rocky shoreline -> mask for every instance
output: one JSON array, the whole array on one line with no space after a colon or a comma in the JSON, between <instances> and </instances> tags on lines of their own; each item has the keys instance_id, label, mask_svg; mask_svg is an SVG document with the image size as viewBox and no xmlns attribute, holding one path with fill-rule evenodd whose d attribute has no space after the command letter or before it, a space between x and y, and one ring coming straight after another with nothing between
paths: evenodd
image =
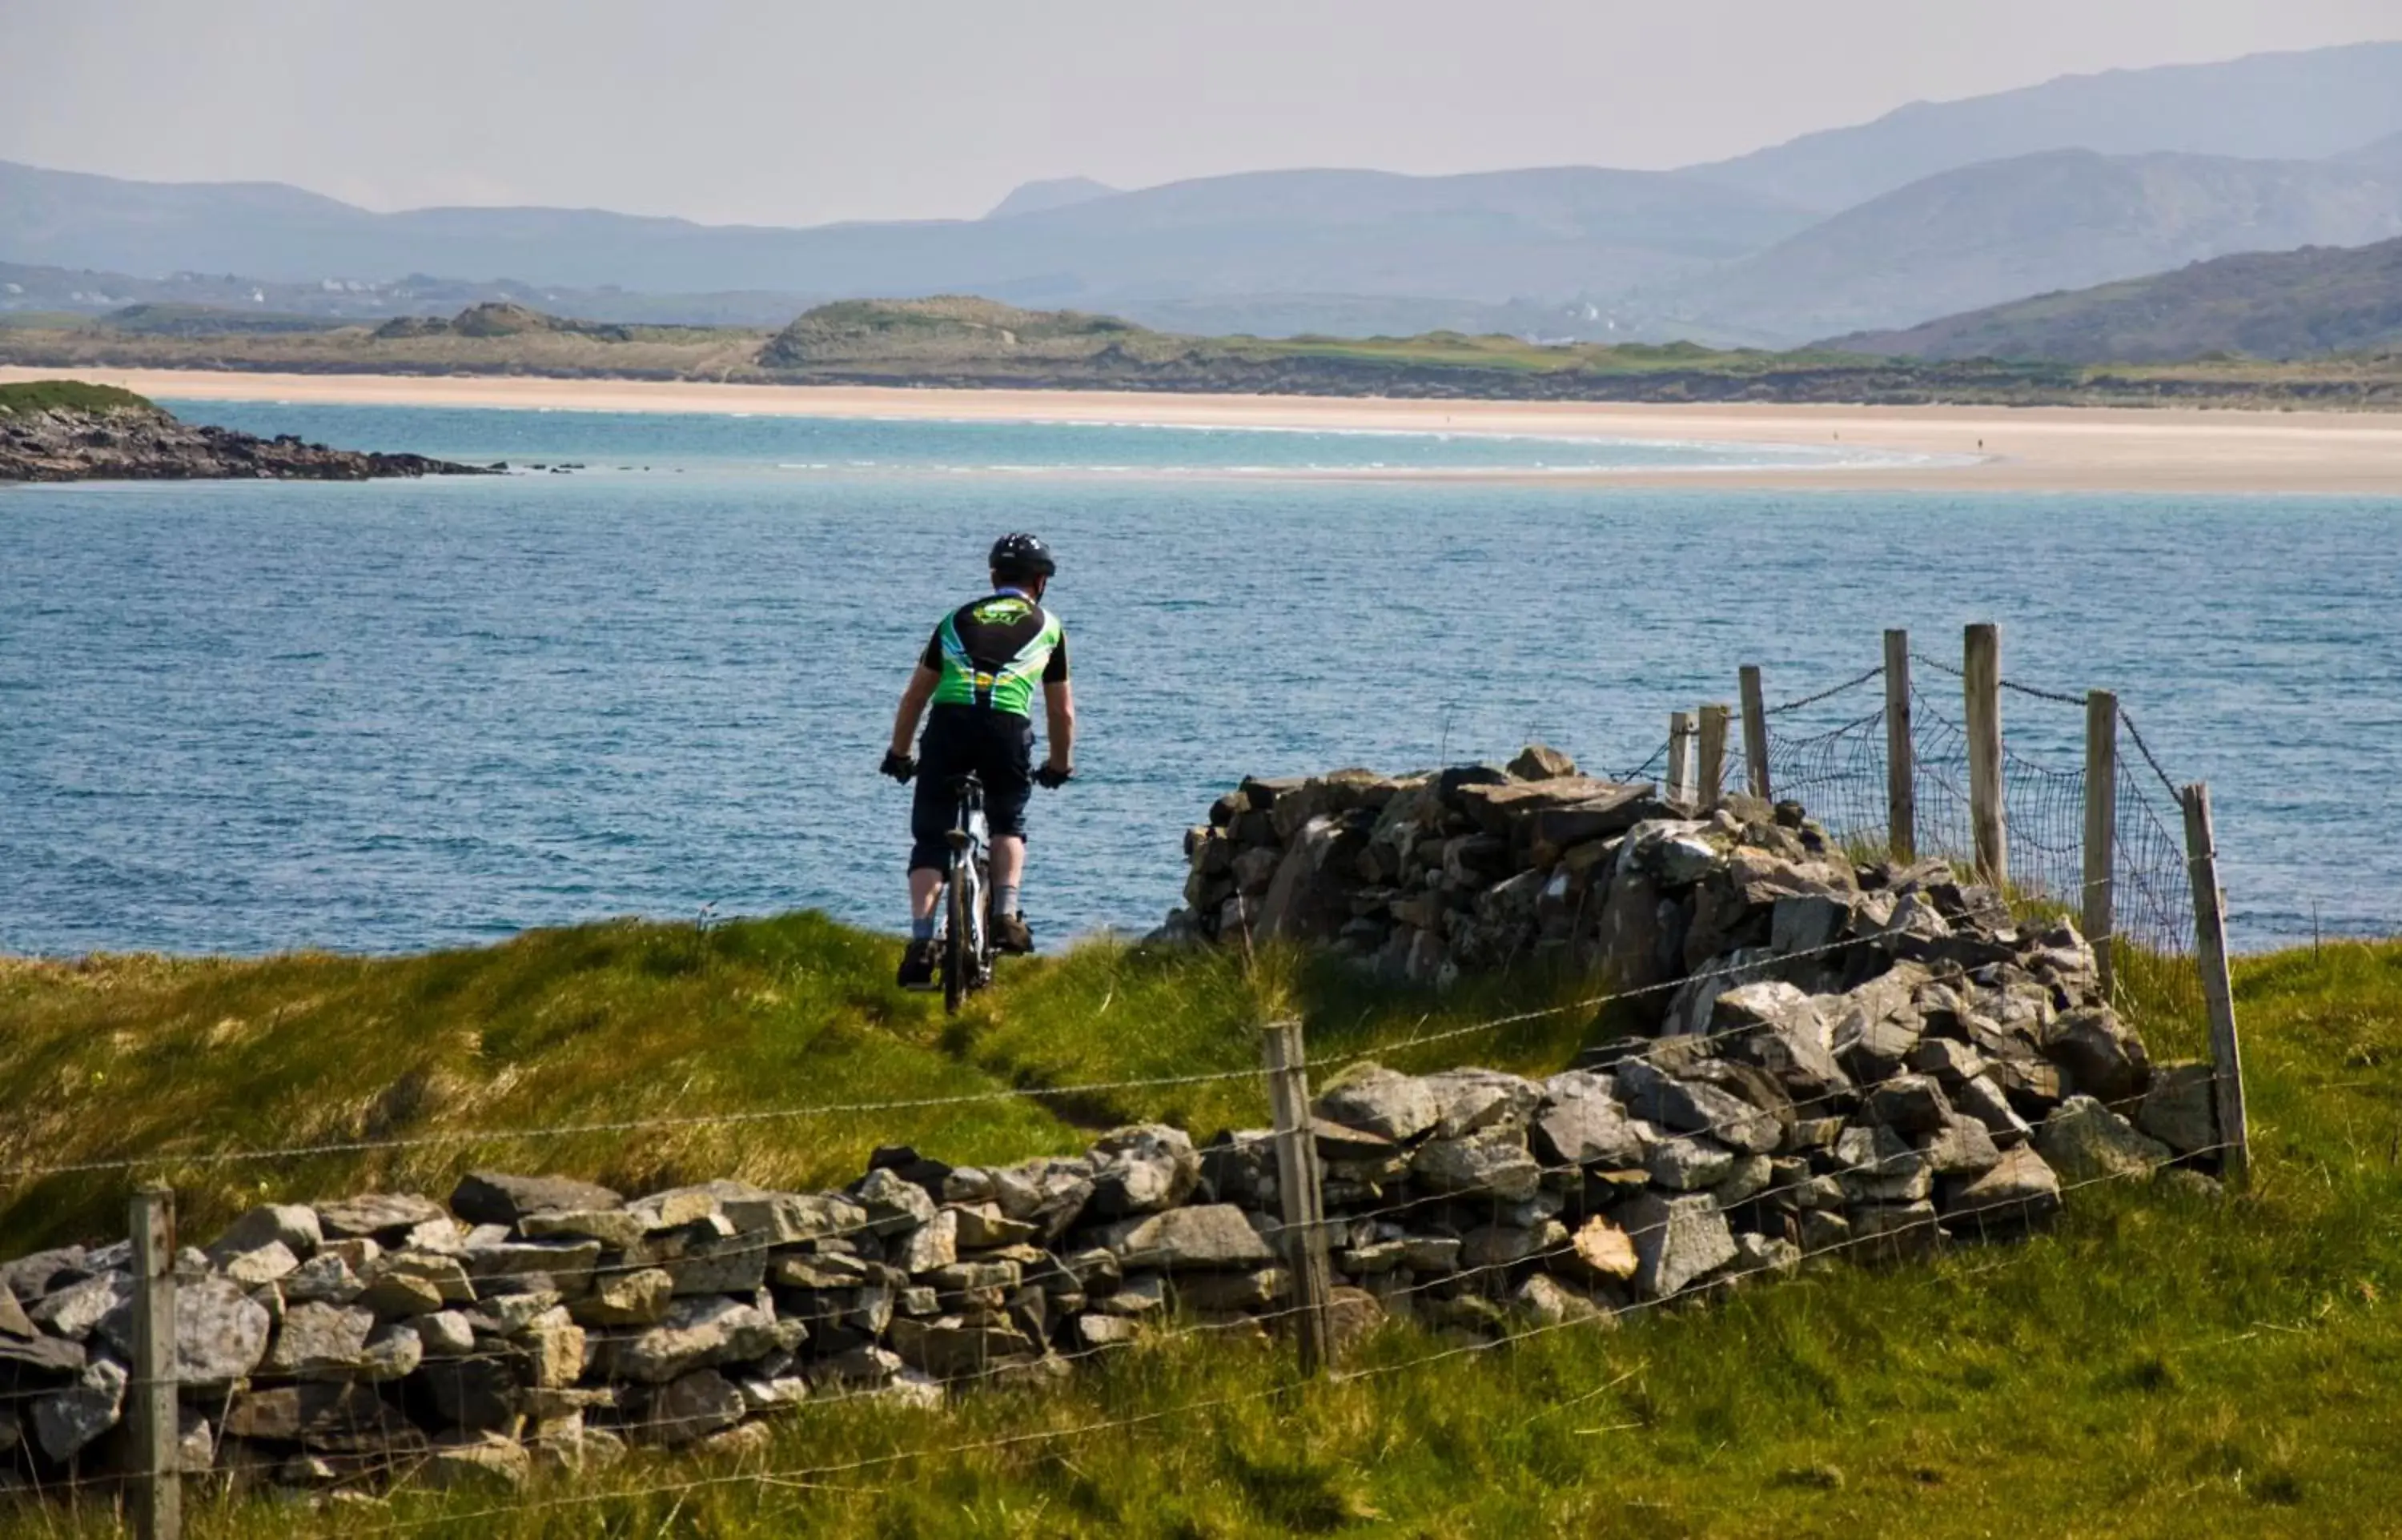
<instances>
[{"instance_id":1,"label":"rocky shoreline","mask_svg":"<svg viewBox=\"0 0 2402 1540\"><path fill-rule=\"evenodd\" d=\"M266 438L218 426L188 424L159 408L130 406L97 410L57 408L0 414L0 483L127 480L259 479L357 481L376 478L491 474L499 471L420 456L338 449L287 434Z\"/></svg>"}]
</instances>

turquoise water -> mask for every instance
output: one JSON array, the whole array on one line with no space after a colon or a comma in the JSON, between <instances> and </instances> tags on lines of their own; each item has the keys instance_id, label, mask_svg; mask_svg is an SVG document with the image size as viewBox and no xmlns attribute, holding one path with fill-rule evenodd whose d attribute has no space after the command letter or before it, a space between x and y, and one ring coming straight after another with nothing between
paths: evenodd
<instances>
[{"instance_id":1,"label":"turquoise water","mask_svg":"<svg viewBox=\"0 0 2402 1540\"><path fill-rule=\"evenodd\" d=\"M1565 475L1611 470L1707 473L1768 466L1815 469L1943 459L1852 447L1648 442L1495 433L1175 426L1133 423L825 419L740 414L683 415L485 409L336 407L218 402L174 404L183 417L264 432L291 432L340 444L390 448L395 433L421 452L480 463L504 459L518 469L567 461L595 472L746 474L788 480L811 474L969 477L1310 478L1381 471L1429 474L1496 471Z\"/></svg>"},{"instance_id":2,"label":"turquoise water","mask_svg":"<svg viewBox=\"0 0 2402 1540\"><path fill-rule=\"evenodd\" d=\"M998 531L1031 528L1056 546L1084 729L1079 782L1036 800L1028 910L1044 939L1153 924L1179 896L1180 829L1239 775L1498 756L1539 737L1606 769L1645 761L1674 708L1732 696L1737 664L1761 663L1772 698L1804 694L1874 665L1884 626L1910 626L1928 653L1953 657L1963 621L2000 621L2010 677L2064 691L2115 687L2173 775L2213 782L2239 943L2327 933L2402 931L2402 847L2382 826L2402 756L2399 501L1748 492L1710 486L1710 468L1793 462L1794 449L1447 436L301 406L183 404L185 416L342 444L587 470L402 483L115 485L0 491L0 951L407 949L606 914L763 912L811 904L868 924L897 926L907 794L874 775L895 694L935 617L979 586L981 554ZM1447 478L1429 473L1607 466L1692 469L1692 484L1656 490ZM2075 764L2081 713L2014 695L2006 709L2013 749L2037 763ZM1860 691L1788 718L1797 731L1841 722L1876 704Z\"/></svg>"}]
</instances>

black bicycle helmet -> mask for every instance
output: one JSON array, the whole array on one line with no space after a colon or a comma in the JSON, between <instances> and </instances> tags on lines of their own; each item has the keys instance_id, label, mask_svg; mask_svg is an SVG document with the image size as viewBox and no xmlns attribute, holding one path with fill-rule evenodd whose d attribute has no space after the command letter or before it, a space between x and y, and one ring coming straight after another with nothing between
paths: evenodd
<instances>
[{"instance_id":1,"label":"black bicycle helmet","mask_svg":"<svg viewBox=\"0 0 2402 1540\"><path fill-rule=\"evenodd\" d=\"M991 549L989 568L1001 577L1021 579L1048 578L1056 574L1056 564L1050 551L1040 539L1029 533L1011 533L1001 538Z\"/></svg>"}]
</instances>

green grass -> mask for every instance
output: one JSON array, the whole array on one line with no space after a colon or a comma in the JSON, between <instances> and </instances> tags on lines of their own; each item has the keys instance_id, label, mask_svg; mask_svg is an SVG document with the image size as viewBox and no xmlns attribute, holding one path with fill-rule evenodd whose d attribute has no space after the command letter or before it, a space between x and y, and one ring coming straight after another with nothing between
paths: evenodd
<instances>
[{"instance_id":1,"label":"green grass","mask_svg":"<svg viewBox=\"0 0 2402 1540\"><path fill-rule=\"evenodd\" d=\"M2149 1189L2085 1189L2047 1233L1910 1265L1834 1264L1712 1299L1419 1365L1446 1343L1398 1327L1367 1343L1347 1367L1391 1370L1344 1382L1293 1383L1288 1350L1196 1339L1153 1342L1048 1393L973 1393L939 1413L853 1406L802 1409L750 1464L646 1454L600 1478L550 1479L497 1516L483 1497L398 1492L391 1514L440 1536L1364 1535L2371 1535L2395 1533L2402 1478L2402 943L2248 958L2237 972L2255 1134L2255 1186L2226 1203ZM885 983L894 946L807 915L717 928L627 924L541 933L493 949L378 962L311 956L243 963L125 959L0 968L0 1082L28 1090L0 1112L0 1163L158 1144L283 1143L368 1127L420 1134L591 1116L632 1117L1248 1067L1261 1014L1302 1010L1318 1052L1341 1052L1571 996L1573 981L1527 981L1447 1000L1364 990L1288 956L1160 956L1103 944L1017 969L959 1026ZM1261 1119L1249 1081L1103 1093L1091 1105L973 1107L514 1146L475 1142L255 1169L238 1182L170 1164L187 1207L214 1217L266 1192L308 1196L384 1178L435 1188L471 1157L642 1184L730 1170L775 1181L840 1178L877 1138L906 1137L954 1160L1022 1155L1083 1143L1085 1122L1172 1112L1201 1126ZM0 1250L107 1222L125 1188L117 1176L55 1179L7 1194ZM204 1497L188 1525L196 1537L365 1530L370 1515ZM1556 1065L1574 1050L1581 1011L1505 1036L1426 1045L1400 1062ZM104 1533L101 1518L27 1509L17 1522L29 1534ZM2195 1023L2151 1018L2156 1049L2192 1043ZM952 1453L953 1447L1046 1431L1063 1436Z\"/></svg>"},{"instance_id":2,"label":"green grass","mask_svg":"<svg viewBox=\"0 0 2402 1540\"><path fill-rule=\"evenodd\" d=\"M84 313L67 311L22 310L0 311L0 330L14 328L54 330L70 328L86 324L91 317Z\"/></svg>"},{"instance_id":3,"label":"green grass","mask_svg":"<svg viewBox=\"0 0 2402 1540\"><path fill-rule=\"evenodd\" d=\"M881 1106L988 1092L1249 1070L1258 1066L1257 1024L1293 1009L1318 1022L1314 1052L1347 1052L1573 995L1572 982L1485 983L1438 1001L1362 985L1345 970L1276 952L1257 959L1089 944L1057 959L1009 965L1001 984L951 1022L933 998L892 986L898 943L804 914L712 927L624 922L533 932L496 947L379 960L309 953L253 961L126 956L72 962L0 961L0 1082L27 1092L0 1111L0 1171L144 1155L139 1175L173 1181L195 1233L266 1198L300 1200L373 1187L444 1192L469 1163L571 1172L633 1191L726 1175L785 1187L849 1181L877 1144L914 1139L954 1162L1013 1160L1083 1148L1096 1129L1165 1117L1208 1131L1265 1121L1256 1079L926 1107ZM122 1223L123 1171L0 1179L0 1253L109 1231ZM1469 1049L1504 1065L1544 1067L1570 1053L1584 1023L1573 1012L1420 1053L1430 1068ZM209 1151L356 1145L395 1146L256 1162L197 1160ZM878 1109L695 1126L677 1118L859 1104ZM536 1138L488 1136L528 1127L666 1121L659 1126Z\"/></svg>"},{"instance_id":4,"label":"green grass","mask_svg":"<svg viewBox=\"0 0 2402 1540\"><path fill-rule=\"evenodd\" d=\"M0 384L0 416L35 413L61 409L87 411L139 410L151 413L159 410L152 402L131 392L115 387L61 379Z\"/></svg>"},{"instance_id":5,"label":"green grass","mask_svg":"<svg viewBox=\"0 0 2402 1540\"><path fill-rule=\"evenodd\" d=\"M1862 367L1880 362L1862 355L1810 350L1777 352L1744 349L1717 350L1688 342L1661 344L1534 343L1508 336L1470 336L1451 331L1414 337L1355 339L1312 337L1279 339L1237 339L1226 346L1243 355L1263 358L1322 358L1411 368L1450 367L1518 373L1627 376L1702 372L1742 375L1764 374L1775 370Z\"/></svg>"}]
</instances>

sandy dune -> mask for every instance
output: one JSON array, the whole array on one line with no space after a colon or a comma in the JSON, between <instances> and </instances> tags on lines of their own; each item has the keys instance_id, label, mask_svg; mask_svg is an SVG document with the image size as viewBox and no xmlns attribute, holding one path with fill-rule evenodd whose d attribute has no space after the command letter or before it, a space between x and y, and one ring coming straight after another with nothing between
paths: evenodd
<instances>
[{"instance_id":1,"label":"sandy dune","mask_svg":"<svg viewBox=\"0 0 2402 1540\"><path fill-rule=\"evenodd\" d=\"M2338 493L2402 496L2402 415L2177 409L1672 406L1154 394L1135 392L930 390L452 377L308 376L155 370L93 370L76 377L172 398L663 412L734 412L834 418L1133 422L1236 427L1392 429L1520 433L1636 440L1705 440L1857 447L1937 458L1927 463L1708 474L1623 473L1578 478L1608 483L1888 489ZM0 367L0 381L57 377L57 371Z\"/></svg>"}]
</instances>

